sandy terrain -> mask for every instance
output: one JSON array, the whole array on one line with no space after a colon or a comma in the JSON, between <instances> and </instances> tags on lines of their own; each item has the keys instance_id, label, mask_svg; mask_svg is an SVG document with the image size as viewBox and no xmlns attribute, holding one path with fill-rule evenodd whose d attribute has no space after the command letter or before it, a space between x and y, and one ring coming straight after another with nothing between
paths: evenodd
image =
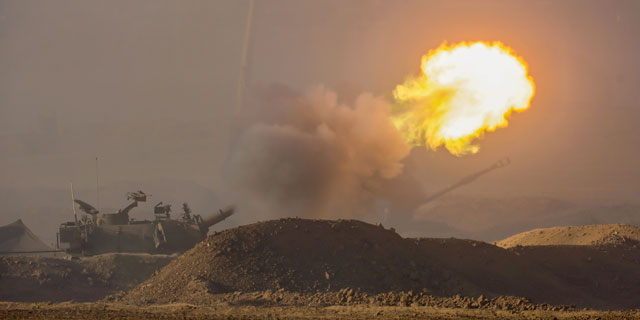
<instances>
[{"instance_id":1,"label":"sandy terrain","mask_svg":"<svg viewBox=\"0 0 640 320\"><path fill-rule=\"evenodd\" d=\"M496 242L496 245L505 248L509 248L517 246L540 246L563 245L591 246L600 245L611 245L622 244L626 242L636 242L640 241L640 227L618 224L611 224L607 225L597 225L558 227L537 229L517 234L500 241Z\"/></svg>"},{"instance_id":2,"label":"sandy terrain","mask_svg":"<svg viewBox=\"0 0 640 320\"><path fill-rule=\"evenodd\" d=\"M0 303L0 319L110 319L263 319L505 319L619 319L640 319L640 311L617 311L612 312L594 311L525 311L516 313L507 311L481 310L424 307L349 306L306 307L278 306L255 306L222 304L214 306L197 306L185 304L159 305L139 307L117 304L89 303L33 304L11 303Z\"/></svg>"}]
</instances>

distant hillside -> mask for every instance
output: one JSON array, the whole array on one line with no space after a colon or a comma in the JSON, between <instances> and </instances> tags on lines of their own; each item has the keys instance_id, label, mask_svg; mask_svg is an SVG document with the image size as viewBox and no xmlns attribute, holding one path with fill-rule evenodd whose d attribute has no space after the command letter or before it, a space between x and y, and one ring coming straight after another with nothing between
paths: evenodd
<instances>
[{"instance_id":1,"label":"distant hillside","mask_svg":"<svg viewBox=\"0 0 640 320\"><path fill-rule=\"evenodd\" d=\"M402 234L406 236L451 237L466 238L491 242L497 241L518 233L538 228L561 226L579 226L599 224L624 224L640 226L640 206L632 204L588 204L568 201L547 197L521 197L487 198L451 195L417 209L414 214L390 213L387 220L383 224L394 227Z\"/></svg>"},{"instance_id":2,"label":"distant hillside","mask_svg":"<svg viewBox=\"0 0 640 320\"><path fill-rule=\"evenodd\" d=\"M580 246L601 245L618 244L630 241L640 242L640 227L618 224L611 224L609 225L599 225L559 227L537 229L517 234L503 240L496 242L496 245L505 248L509 248L517 246L540 246L563 245L576 245Z\"/></svg>"}]
</instances>

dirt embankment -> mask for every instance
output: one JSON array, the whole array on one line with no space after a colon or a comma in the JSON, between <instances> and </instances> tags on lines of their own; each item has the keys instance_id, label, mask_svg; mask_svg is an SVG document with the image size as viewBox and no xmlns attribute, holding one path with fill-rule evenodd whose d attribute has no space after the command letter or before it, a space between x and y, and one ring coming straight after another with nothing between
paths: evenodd
<instances>
[{"instance_id":1,"label":"dirt embankment","mask_svg":"<svg viewBox=\"0 0 640 320\"><path fill-rule=\"evenodd\" d=\"M72 260L50 257L18 256L10 256L0 257L0 301L50 301L54 302L65 301L96 301L116 292L130 289L148 278L157 270L163 267L176 257L172 256L137 254L106 254L103 255Z\"/></svg>"},{"instance_id":2,"label":"dirt embankment","mask_svg":"<svg viewBox=\"0 0 640 320\"><path fill-rule=\"evenodd\" d=\"M640 253L630 244L593 247L560 247L549 251L519 248L508 250L478 241L451 239L404 239L391 230L354 220L331 221L296 219L282 219L244 226L214 234L155 274L147 281L115 300L136 304L185 302L199 304L215 304L228 294L237 293L283 292L283 301L295 304L319 303L336 304L331 298L325 302L310 297L350 290L363 296L362 303L377 303L370 300L385 294L420 296L419 300L426 296L451 297L457 294L491 300L503 296L524 296L535 302L597 308L639 308L640 304L635 298L639 293L632 288L640 278ZM286 300L288 294L300 296L292 300ZM251 303L265 303L262 298Z\"/></svg>"},{"instance_id":3,"label":"dirt embankment","mask_svg":"<svg viewBox=\"0 0 640 320\"><path fill-rule=\"evenodd\" d=\"M640 241L640 227L620 224L610 224L606 225L570 226L537 229L517 234L495 243L498 247L509 248L519 246L548 246L561 245L584 246L613 245L618 245Z\"/></svg>"},{"instance_id":4,"label":"dirt embankment","mask_svg":"<svg viewBox=\"0 0 640 320\"><path fill-rule=\"evenodd\" d=\"M107 297L106 301L134 304L151 304L182 303L212 305L221 304L260 306L416 306L514 311L570 309L573 304L579 308L621 309L640 308L640 257L639 242L633 238L634 227L623 226L595 228L564 228L561 234L579 235L583 240L570 240L584 245L557 245L517 246L507 249L478 241L454 239L403 238L392 230L353 220L329 221L325 220L281 219L244 226L213 234L180 257L125 254L110 254L75 260L39 257L0 257L0 301L95 301Z\"/></svg>"},{"instance_id":5,"label":"dirt embankment","mask_svg":"<svg viewBox=\"0 0 640 320\"><path fill-rule=\"evenodd\" d=\"M357 221L319 221L299 219L283 219L239 227L212 235L159 272L149 280L128 294L128 301L155 302L193 301L200 294L214 293L243 292L283 289L294 292L310 292L336 290L348 287L359 288L368 292L381 292L411 289L421 292L423 288L432 288L438 292L443 291L447 284L444 280L446 274L435 272L433 263L421 255L420 246L414 241L409 242L394 232ZM437 287L429 283L441 280Z\"/></svg>"}]
</instances>

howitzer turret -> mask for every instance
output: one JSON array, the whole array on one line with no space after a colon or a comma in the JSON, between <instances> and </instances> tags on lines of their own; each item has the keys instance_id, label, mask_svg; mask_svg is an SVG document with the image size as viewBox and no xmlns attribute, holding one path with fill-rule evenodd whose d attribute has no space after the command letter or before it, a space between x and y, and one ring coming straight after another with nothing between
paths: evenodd
<instances>
[{"instance_id":1,"label":"howitzer turret","mask_svg":"<svg viewBox=\"0 0 640 320\"><path fill-rule=\"evenodd\" d=\"M138 202L145 202L150 195L139 191L127 194L128 200L134 200L128 206L115 212L103 213L84 201L74 199L75 203L79 205L80 210L87 214L75 222L68 222L61 224L59 231L59 247L71 253L96 254L115 252L160 253L166 253L183 252L191 248L198 242L205 238L211 226L223 221L234 213L234 206L228 206L215 213L203 217L193 213L186 202L182 207L184 212L181 219L170 219L171 206L161 202L154 206L155 220L137 221L129 218L129 211L138 206Z\"/></svg>"}]
</instances>

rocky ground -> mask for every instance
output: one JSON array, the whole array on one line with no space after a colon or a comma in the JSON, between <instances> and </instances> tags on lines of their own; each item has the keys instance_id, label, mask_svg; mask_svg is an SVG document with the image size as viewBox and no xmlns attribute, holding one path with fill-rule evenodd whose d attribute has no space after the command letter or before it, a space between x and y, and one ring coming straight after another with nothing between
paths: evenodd
<instances>
[{"instance_id":1,"label":"rocky ground","mask_svg":"<svg viewBox=\"0 0 640 320\"><path fill-rule=\"evenodd\" d=\"M208 306L198 306L186 304L139 306L105 303L70 303L50 304L0 303L0 319L91 319L95 320L108 319L192 319L196 320L205 319L367 319L496 319L500 320L515 319L563 319L581 320L591 319L595 320L608 319L618 320L627 319L640 319L640 311L591 311L587 310L571 311L557 311L535 310L517 312L500 310L454 308L378 306L365 305L343 306L288 306L284 305L256 306L248 304L238 304L224 303Z\"/></svg>"},{"instance_id":2,"label":"rocky ground","mask_svg":"<svg viewBox=\"0 0 640 320\"><path fill-rule=\"evenodd\" d=\"M281 291L311 295L337 292L350 289L371 296L391 292L413 292L439 297L452 297L459 295L477 298L481 296L491 299L503 296L517 296L526 297L539 304L564 305L602 309L627 309L640 307L640 254L635 241L594 246L541 246L517 247L508 250L479 241L452 239L425 239L403 238L390 229L353 220L330 220L282 219L244 226L213 234L125 295L117 297L117 301L134 304L173 303L212 304L219 300L218 294L238 292Z\"/></svg>"},{"instance_id":3,"label":"rocky ground","mask_svg":"<svg viewBox=\"0 0 640 320\"><path fill-rule=\"evenodd\" d=\"M475 297L466 297L459 295L451 297L440 297L421 292L417 293L412 291L404 292L390 292L371 294L350 288L345 288L335 292L307 293L288 292L283 289L276 291L271 290L245 293L241 292L222 294L211 294L207 303L203 303L198 305L215 305L220 304L262 306L266 307L281 306L304 307L353 306L429 307L436 308L467 309L478 309L498 311L519 312L536 310L541 311L576 311L576 307L572 305L560 305L536 304L528 299L522 297L504 296L493 298L487 298L483 296ZM110 297L105 301L118 301L118 297Z\"/></svg>"}]
</instances>

